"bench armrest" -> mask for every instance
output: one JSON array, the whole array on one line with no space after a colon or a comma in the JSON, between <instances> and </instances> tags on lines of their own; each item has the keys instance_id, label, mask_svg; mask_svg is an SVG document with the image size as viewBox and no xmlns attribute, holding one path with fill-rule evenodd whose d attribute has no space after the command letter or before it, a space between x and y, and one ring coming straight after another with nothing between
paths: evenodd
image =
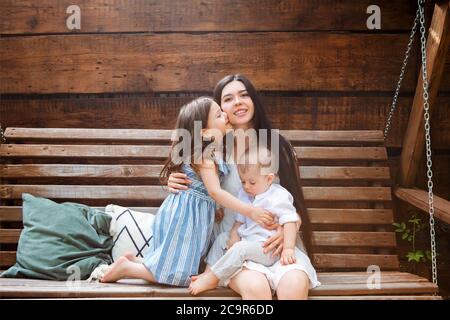
<instances>
[{"instance_id":1,"label":"bench armrest","mask_svg":"<svg viewBox=\"0 0 450 320\"><path fill-rule=\"evenodd\" d=\"M398 188L394 190L394 194L397 198L402 200L406 202L427 213L429 208L428 201L428 192L423 190L406 188ZM434 201L434 217L446 223L450 225L450 201L437 196L434 193L433 197Z\"/></svg>"}]
</instances>

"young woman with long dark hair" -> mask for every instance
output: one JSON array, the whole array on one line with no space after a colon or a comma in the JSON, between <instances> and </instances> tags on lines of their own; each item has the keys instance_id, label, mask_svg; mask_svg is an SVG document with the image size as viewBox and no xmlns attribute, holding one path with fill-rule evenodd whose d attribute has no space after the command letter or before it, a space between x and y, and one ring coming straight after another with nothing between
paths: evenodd
<instances>
[{"instance_id":1,"label":"young woman with long dark hair","mask_svg":"<svg viewBox=\"0 0 450 320\"><path fill-rule=\"evenodd\" d=\"M305 251L311 252L310 224L304 202L301 186L296 154L293 148L285 138L280 135L276 137L279 141L279 150L271 150L278 153L279 161L279 168L278 172L280 184L290 192L294 198L294 205L300 216L301 229L303 234L303 243L306 250L302 246L300 240L298 245L303 251L297 249L296 253L297 263L288 265L282 265L278 262L271 267L267 267L250 262L246 263L245 268L232 278L228 286L241 295L243 299L270 299L272 295L272 290L277 292L278 299L307 299L309 289L319 285L315 271ZM251 82L243 75L237 74L227 76L218 82L214 90L214 98L226 114L234 129L248 130L253 129L257 132L261 129L269 130L267 146L271 146L271 133L277 135L274 131L260 98ZM175 192L179 189L185 189L188 182L182 173L174 173L169 177L168 184L169 190ZM239 176L231 172L222 183L222 188L235 195L240 186ZM265 243L267 251L273 250L276 255L282 251L283 239L282 229ZM220 237L220 233L230 231L234 213L226 209L222 222L215 227L215 236ZM233 152L235 159L240 156L237 152ZM233 147L236 151L237 140Z\"/></svg>"}]
</instances>

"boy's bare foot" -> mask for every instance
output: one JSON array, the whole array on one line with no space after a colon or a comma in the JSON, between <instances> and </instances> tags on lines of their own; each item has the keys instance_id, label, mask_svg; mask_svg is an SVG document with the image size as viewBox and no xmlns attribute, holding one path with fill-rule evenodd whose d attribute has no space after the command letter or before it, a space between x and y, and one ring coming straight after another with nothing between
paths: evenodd
<instances>
[{"instance_id":1,"label":"boy's bare foot","mask_svg":"<svg viewBox=\"0 0 450 320\"><path fill-rule=\"evenodd\" d=\"M193 279L192 280L189 287L189 291L192 295L196 295L202 292L216 288L219 282L219 279L215 276L213 272L206 272L197 276L196 279L191 278Z\"/></svg>"},{"instance_id":2,"label":"boy's bare foot","mask_svg":"<svg viewBox=\"0 0 450 320\"><path fill-rule=\"evenodd\" d=\"M200 275L193 275L192 277L191 275L191 280L192 282L197 280Z\"/></svg>"},{"instance_id":3,"label":"boy's bare foot","mask_svg":"<svg viewBox=\"0 0 450 320\"><path fill-rule=\"evenodd\" d=\"M122 256L115 262L109 267L109 269L101 279L100 281L103 283L115 282L125 277L125 273L128 267L133 263L124 256Z\"/></svg>"}]
</instances>

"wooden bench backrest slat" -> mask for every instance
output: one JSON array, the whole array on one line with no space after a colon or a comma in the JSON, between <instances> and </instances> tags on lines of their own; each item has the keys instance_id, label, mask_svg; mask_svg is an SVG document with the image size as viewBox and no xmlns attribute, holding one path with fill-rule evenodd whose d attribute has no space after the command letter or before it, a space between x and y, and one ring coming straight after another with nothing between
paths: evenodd
<instances>
[{"instance_id":1,"label":"wooden bench backrest slat","mask_svg":"<svg viewBox=\"0 0 450 320\"><path fill-rule=\"evenodd\" d=\"M112 200L117 199L123 199L148 201L163 201L168 194L162 186L110 186L106 185L102 186L82 185L4 185L0 187L0 199L21 199L22 193L27 193L38 194L44 197L56 199L108 199ZM305 200L314 201L370 201L374 202L391 200L390 188L384 187L302 187Z\"/></svg>"},{"instance_id":2,"label":"wooden bench backrest slat","mask_svg":"<svg viewBox=\"0 0 450 320\"><path fill-rule=\"evenodd\" d=\"M340 247L344 246L361 247L395 247L395 237L393 233L389 232L365 232L319 231L312 231L312 241L315 246L335 246ZM0 244L6 244L17 243L22 229L0 229Z\"/></svg>"},{"instance_id":3,"label":"wooden bench backrest slat","mask_svg":"<svg viewBox=\"0 0 450 320\"><path fill-rule=\"evenodd\" d=\"M122 143L136 142L159 143L169 143L171 138L172 130L140 129L124 129L120 130L114 129L77 129L55 128L6 128L5 132L5 136L8 141L68 141L70 142L83 141ZM377 130L355 131L332 131L296 130L280 130L280 133L294 144L301 143L325 143L329 145L345 143L352 144L374 144L383 145L384 139L382 132Z\"/></svg>"},{"instance_id":4,"label":"wooden bench backrest slat","mask_svg":"<svg viewBox=\"0 0 450 320\"><path fill-rule=\"evenodd\" d=\"M7 178L90 178L110 178L119 179L142 178L158 178L164 165L85 165L43 164L24 164L20 165L0 165L0 176ZM301 179L320 180L347 180L388 181L390 178L389 167L341 167L309 166L307 167L299 167Z\"/></svg>"},{"instance_id":5,"label":"wooden bench backrest slat","mask_svg":"<svg viewBox=\"0 0 450 320\"><path fill-rule=\"evenodd\" d=\"M369 225L382 225L391 224L393 221L393 216L392 209L336 209L314 208L309 208L308 213L312 224L346 224ZM22 206L0 206L0 222L13 222L22 221ZM151 214L155 214L159 207L130 207L130 209L137 211ZM99 210L104 210L106 207L93 207Z\"/></svg>"},{"instance_id":6,"label":"wooden bench backrest slat","mask_svg":"<svg viewBox=\"0 0 450 320\"><path fill-rule=\"evenodd\" d=\"M170 146L124 145L56 145L34 144L5 144L0 146L0 152L4 158L66 158L109 159L166 159L170 152ZM385 148L379 147L295 147L299 160L364 160L381 161L387 159L387 154Z\"/></svg>"}]
</instances>

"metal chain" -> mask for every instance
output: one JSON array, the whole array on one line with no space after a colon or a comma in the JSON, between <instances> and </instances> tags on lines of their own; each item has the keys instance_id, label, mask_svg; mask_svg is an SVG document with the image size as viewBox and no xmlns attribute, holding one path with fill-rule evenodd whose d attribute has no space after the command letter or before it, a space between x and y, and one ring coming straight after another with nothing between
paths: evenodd
<instances>
[{"instance_id":1,"label":"metal chain","mask_svg":"<svg viewBox=\"0 0 450 320\"><path fill-rule=\"evenodd\" d=\"M1 123L0 124L0 141L1 141L0 143L6 143L6 139L3 131Z\"/></svg>"},{"instance_id":2,"label":"metal chain","mask_svg":"<svg viewBox=\"0 0 450 320\"><path fill-rule=\"evenodd\" d=\"M413 26L409 37L409 41L405 53L405 55L399 78L395 92L392 102L391 107L386 123L384 131L384 139L386 140L388 133L390 129L392 118L395 111L397 105L397 101L401 86L406 68L409 59L409 55L411 50L417 28L418 23L419 21L420 11L418 7L416 14Z\"/></svg>"},{"instance_id":3,"label":"metal chain","mask_svg":"<svg viewBox=\"0 0 450 320\"><path fill-rule=\"evenodd\" d=\"M429 101L429 96L428 92L429 88L427 72L426 49L425 25L424 0L418 0L418 4L420 12L420 23L421 43L422 65L423 94L424 106L424 123L425 133L427 165L428 189L429 217L431 246L432 262L432 282L437 285L437 267L436 252L435 229L434 211L433 192L433 183L432 178L433 174L432 170L431 147L430 124Z\"/></svg>"}]
</instances>

